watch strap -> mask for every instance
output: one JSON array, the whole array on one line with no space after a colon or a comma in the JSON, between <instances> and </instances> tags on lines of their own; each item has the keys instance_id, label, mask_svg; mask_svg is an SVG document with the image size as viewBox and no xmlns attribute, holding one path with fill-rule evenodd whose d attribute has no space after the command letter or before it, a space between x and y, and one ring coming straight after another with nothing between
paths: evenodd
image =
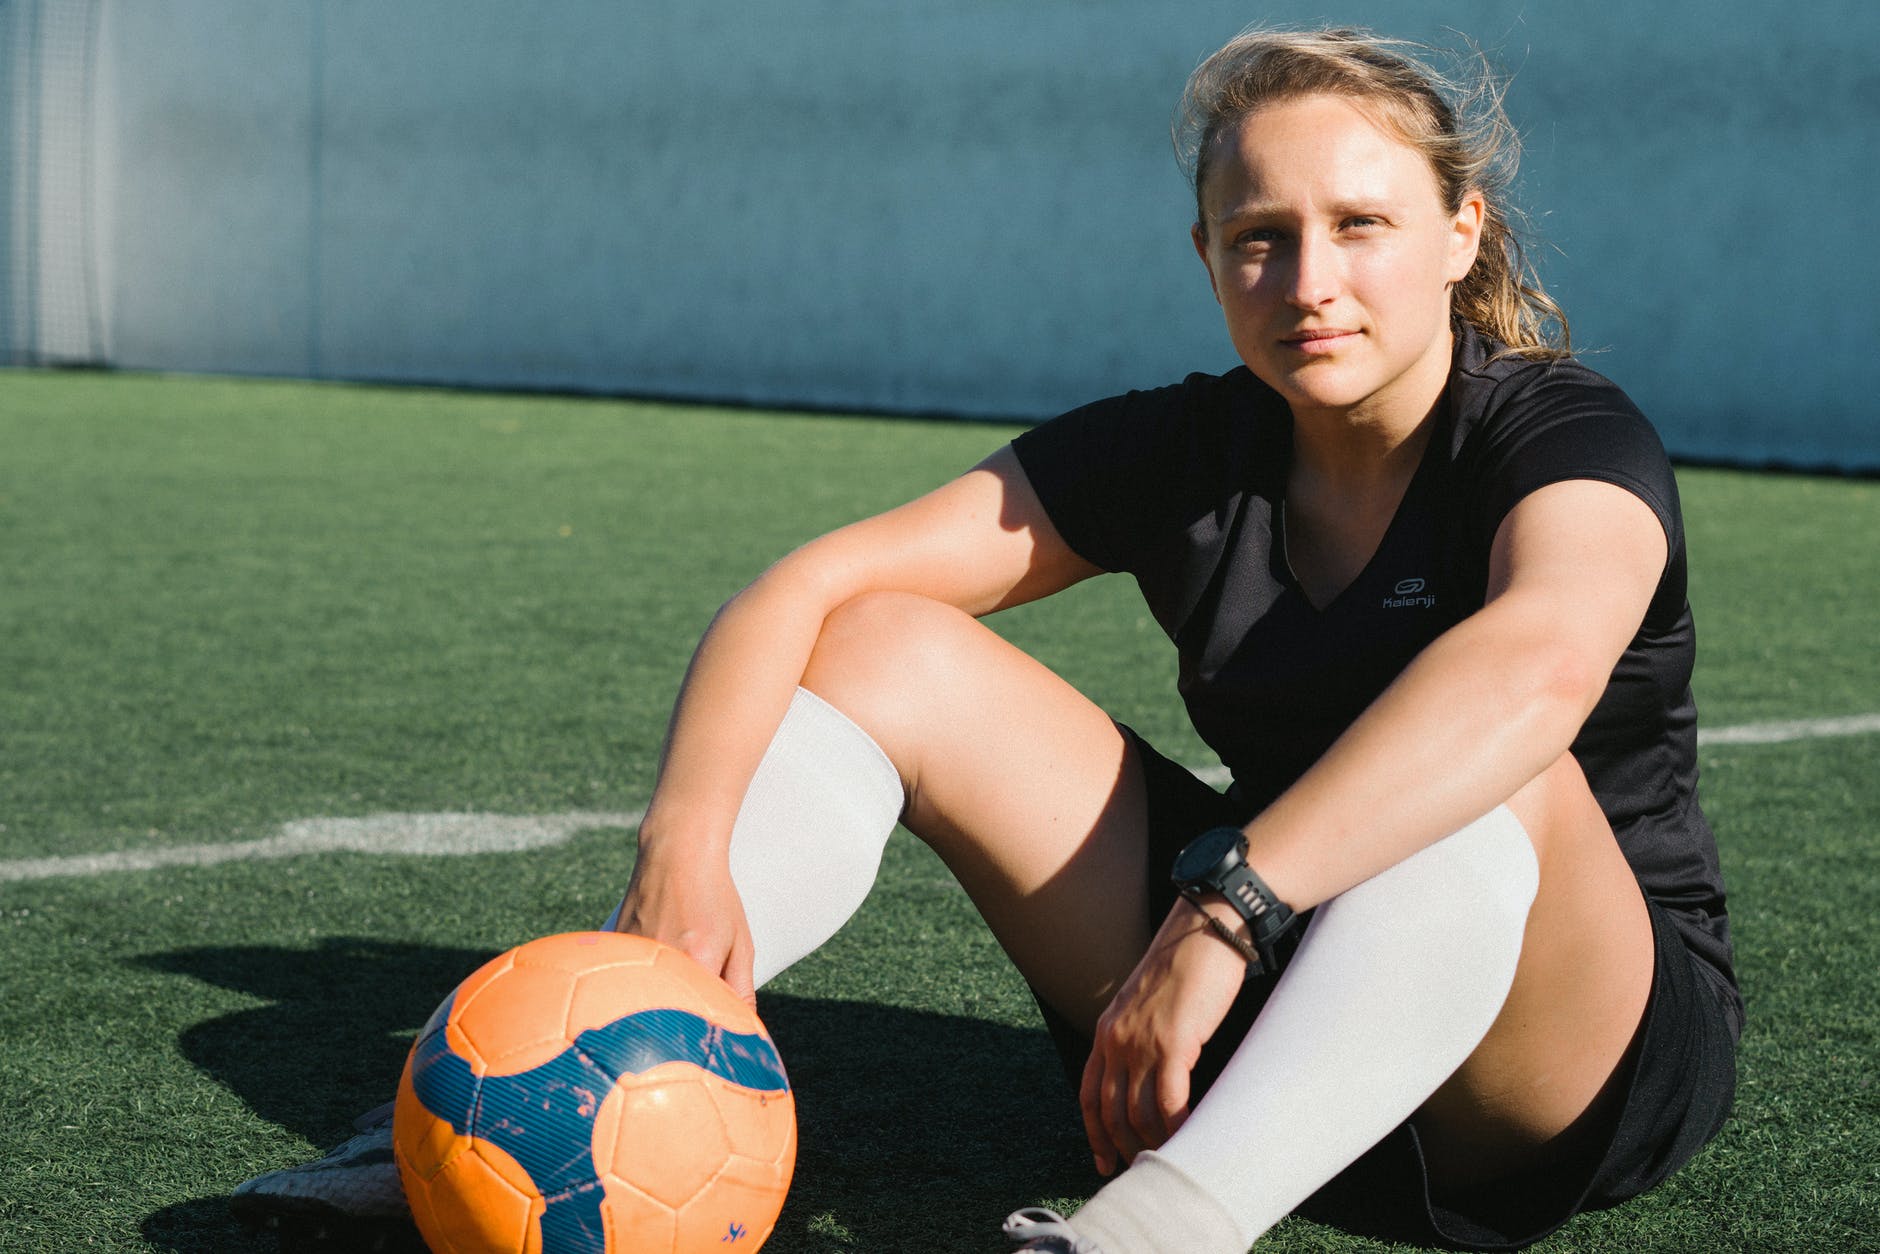
<instances>
[{"instance_id":1,"label":"watch strap","mask_svg":"<svg viewBox=\"0 0 1880 1254\"><path fill-rule=\"evenodd\" d=\"M1254 947L1236 933L1233 928L1207 910L1196 894L1182 893L1183 898L1191 904L1205 923L1218 937L1236 950L1246 962L1246 970L1243 979L1250 978L1263 968L1261 956Z\"/></svg>"},{"instance_id":2,"label":"watch strap","mask_svg":"<svg viewBox=\"0 0 1880 1254\"><path fill-rule=\"evenodd\" d=\"M1190 870L1186 879L1179 870L1175 878L1180 892L1191 897L1203 891L1218 892L1248 924L1254 958L1250 960L1250 972L1278 973L1297 945L1300 919L1286 903L1282 902L1246 860L1245 834L1237 828L1221 827L1202 834L1189 848L1203 848L1202 842L1212 840L1226 845L1220 860L1204 872ZM1247 945L1235 936L1236 948Z\"/></svg>"},{"instance_id":3,"label":"watch strap","mask_svg":"<svg viewBox=\"0 0 1880 1254\"><path fill-rule=\"evenodd\" d=\"M1291 928L1295 921L1294 912L1274 894L1259 875L1244 859L1223 874L1220 890L1248 923L1252 933L1254 946L1266 957L1271 946Z\"/></svg>"}]
</instances>

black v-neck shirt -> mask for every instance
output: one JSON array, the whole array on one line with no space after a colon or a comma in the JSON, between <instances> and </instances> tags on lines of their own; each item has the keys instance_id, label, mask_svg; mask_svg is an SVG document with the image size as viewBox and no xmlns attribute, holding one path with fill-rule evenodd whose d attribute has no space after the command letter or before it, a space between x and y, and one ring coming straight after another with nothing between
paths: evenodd
<instances>
[{"instance_id":1,"label":"black v-neck shirt","mask_svg":"<svg viewBox=\"0 0 1880 1254\"><path fill-rule=\"evenodd\" d=\"M1059 534L1078 554L1106 570L1131 574L1180 654L1180 692L1198 732L1229 768L1251 812L1264 807L1307 769L1428 643L1484 604L1490 547L1502 518L1524 496L1550 483L1583 478L1610 482L1633 492L1655 512L1668 535L1668 561L1644 621L1572 747L1645 893L1671 913L1687 943L1719 975L1738 1016L1723 885L1714 840L1696 798L1695 709L1689 686L1694 656L1684 534L1674 476L1655 430L1619 388L1579 363L1492 359L1502 345L1460 323L1449 385L1424 454L1376 552L1351 584L1323 608L1312 606L1284 558L1283 499L1292 447L1292 419L1284 399L1242 367L1220 376L1194 374L1178 385L1101 400L1034 428L1013 441L1020 462Z\"/></svg>"}]
</instances>

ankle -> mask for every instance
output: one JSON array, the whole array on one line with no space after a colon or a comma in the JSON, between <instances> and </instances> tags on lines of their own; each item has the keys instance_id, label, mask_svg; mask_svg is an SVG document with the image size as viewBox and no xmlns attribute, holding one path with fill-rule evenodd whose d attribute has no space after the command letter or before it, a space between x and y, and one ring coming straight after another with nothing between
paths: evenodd
<instances>
[{"instance_id":1,"label":"ankle","mask_svg":"<svg viewBox=\"0 0 1880 1254\"><path fill-rule=\"evenodd\" d=\"M1132 1165L1076 1212L1069 1223L1079 1235L1095 1241L1108 1254L1244 1254L1252 1242L1220 1202L1178 1166L1154 1152L1143 1152L1134 1159Z\"/></svg>"}]
</instances>

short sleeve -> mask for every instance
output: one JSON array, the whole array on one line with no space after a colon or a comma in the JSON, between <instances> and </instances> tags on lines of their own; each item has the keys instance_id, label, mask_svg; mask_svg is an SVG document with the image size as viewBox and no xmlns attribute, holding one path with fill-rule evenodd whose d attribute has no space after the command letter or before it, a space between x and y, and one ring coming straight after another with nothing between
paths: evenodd
<instances>
[{"instance_id":1,"label":"short sleeve","mask_svg":"<svg viewBox=\"0 0 1880 1254\"><path fill-rule=\"evenodd\" d=\"M1674 476L1661 441L1648 420L1616 385L1585 369L1566 364L1534 367L1509 381L1495 408L1495 418L1484 425L1478 469L1478 522L1491 537L1507 513L1530 493L1556 482L1585 478L1612 483L1640 497L1656 513L1674 547L1682 542L1682 527Z\"/></svg>"},{"instance_id":2,"label":"short sleeve","mask_svg":"<svg viewBox=\"0 0 1880 1254\"><path fill-rule=\"evenodd\" d=\"M1108 571L1141 574L1146 566L1161 559L1171 536L1183 533L1196 517L1216 511L1229 484L1230 463L1241 458L1233 446L1245 439L1230 418L1246 385L1233 377L1197 374L1178 385L1106 399L1069 412L1029 430L1013 440L1013 448L1040 502L1064 541L1083 558Z\"/></svg>"},{"instance_id":3,"label":"short sleeve","mask_svg":"<svg viewBox=\"0 0 1880 1254\"><path fill-rule=\"evenodd\" d=\"M1476 431L1470 509L1485 548L1506 516L1523 498L1549 484L1580 479L1608 482L1631 492L1652 509L1665 531L1668 547L1667 574L1651 617L1674 613L1683 600L1684 534L1675 477L1661 441L1652 425L1620 388L1591 370L1570 362L1525 365L1503 380Z\"/></svg>"}]
</instances>

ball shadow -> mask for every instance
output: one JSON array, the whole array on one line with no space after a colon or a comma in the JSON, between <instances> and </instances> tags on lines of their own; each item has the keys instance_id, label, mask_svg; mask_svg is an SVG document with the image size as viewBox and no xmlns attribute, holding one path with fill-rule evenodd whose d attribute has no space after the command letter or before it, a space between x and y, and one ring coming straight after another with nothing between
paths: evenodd
<instances>
[{"instance_id":1,"label":"ball shadow","mask_svg":"<svg viewBox=\"0 0 1880 1254\"><path fill-rule=\"evenodd\" d=\"M1041 1028L1023 1028L962 1016L867 1003L766 994L759 1008L783 1055L798 1102L799 1152L794 1185L768 1250L783 1254L854 1248L874 1251L996 1248L998 1222L1010 1209L1044 1198L1082 1195L1095 1188L1075 1104L1050 1041ZM319 1146L345 1138L356 1115L390 1096L412 1035L450 989L494 952L334 936L309 949L223 945L142 955L137 964L266 999L267 1004L198 1023L180 1034L177 1045L192 1064L245 1102L258 1116ZM229 1217L226 1196L209 1195L162 1207L143 1219L143 1237L161 1251L292 1251L292 1237L248 1233ZM256 1159L254 1172L283 1165Z\"/></svg>"}]
</instances>

